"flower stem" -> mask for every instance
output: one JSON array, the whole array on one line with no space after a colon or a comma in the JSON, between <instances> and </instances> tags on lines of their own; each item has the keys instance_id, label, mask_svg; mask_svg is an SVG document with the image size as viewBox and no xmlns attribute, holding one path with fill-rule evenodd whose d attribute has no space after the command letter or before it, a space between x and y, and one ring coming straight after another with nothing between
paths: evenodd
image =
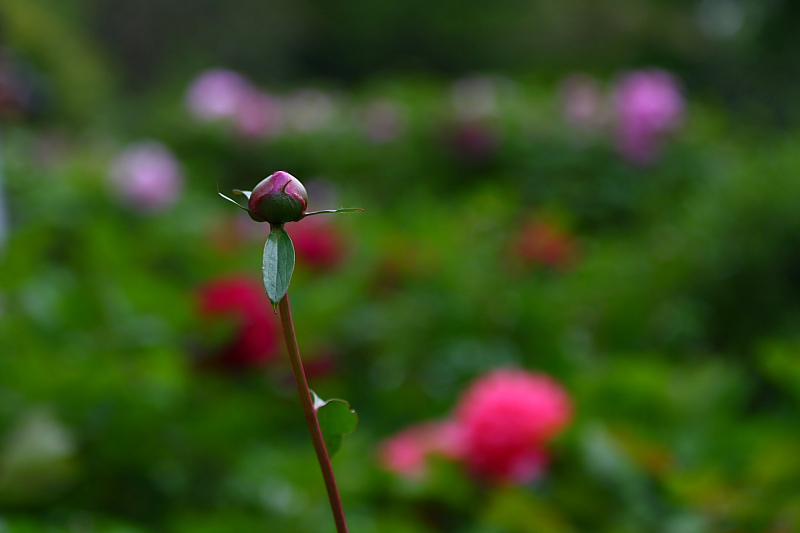
<instances>
[{"instance_id":1,"label":"flower stem","mask_svg":"<svg viewBox=\"0 0 800 533\"><path fill-rule=\"evenodd\" d=\"M299 351L287 292L285 296L279 301L279 309L284 337L303 409L304 413L325 483L338 533L348 533L347 525L330 457L327 451L306 377Z\"/></svg>"}]
</instances>

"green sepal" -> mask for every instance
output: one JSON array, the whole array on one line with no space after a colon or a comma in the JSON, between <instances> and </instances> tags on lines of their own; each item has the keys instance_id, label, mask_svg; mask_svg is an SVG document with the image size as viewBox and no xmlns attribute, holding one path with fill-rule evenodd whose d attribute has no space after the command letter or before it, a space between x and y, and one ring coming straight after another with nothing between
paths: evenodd
<instances>
[{"instance_id":1,"label":"green sepal","mask_svg":"<svg viewBox=\"0 0 800 533\"><path fill-rule=\"evenodd\" d=\"M262 277L267 294L274 308L278 307L280 301L287 293L295 265L295 254L293 244L287 232L280 225L273 225L265 245L262 263Z\"/></svg>"},{"instance_id":2,"label":"green sepal","mask_svg":"<svg viewBox=\"0 0 800 533\"><path fill-rule=\"evenodd\" d=\"M343 438L343 436L351 433L355 430L358 422L358 414L352 409L347 401L339 399L323 400L311 391L314 406L329 456L331 457L340 449Z\"/></svg>"},{"instance_id":3,"label":"green sepal","mask_svg":"<svg viewBox=\"0 0 800 533\"><path fill-rule=\"evenodd\" d=\"M234 204L241 209L245 210L252 215L252 214L248 206L240 204L235 200L225 195L220 191L219 186L217 186L219 196ZM234 192L234 196L244 195L249 201L250 191L244 191L236 189Z\"/></svg>"},{"instance_id":4,"label":"green sepal","mask_svg":"<svg viewBox=\"0 0 800 533\"><path fill-rule=\"evenodd\" d=\"M321 214L332 213L341 213L358 212L363 211L363 208L339 208L341 209L323 210L317 211L304 213L301 218L301 219L309 216Z\"/></svg>"}]
</instances>

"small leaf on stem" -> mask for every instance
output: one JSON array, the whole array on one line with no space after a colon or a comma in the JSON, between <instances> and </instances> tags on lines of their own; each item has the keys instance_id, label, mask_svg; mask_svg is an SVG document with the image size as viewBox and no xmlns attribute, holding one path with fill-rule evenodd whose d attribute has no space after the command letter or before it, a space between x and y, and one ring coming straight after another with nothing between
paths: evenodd
<instances>
[{"instance_id":1,"label":"small leaf on stem","mask_svg":"<svg viewBox=\"0 0 800 533\"><path fill-rule=\"evenodd\" d=\"M329 456L332 456L340 449L342 441L344 435L351 433L355 430L358 422L358 417L347 401L339 399L323 400L312 391L311 392L314 402L314 406Z\"/></svg>"},{"instance_id":2,"label":"small leaf on stem","mask_svg":"<svg viewBox=\"0 0 800 533\"><path fill-rule=\"evenodd\" d=\"M268 296L275 309L280 301L287 293L295 265L295 253L291 239L282 226L276 225L272 227L265 245L262 266L262 273L264 285Z\"/></svg>"}]
</instances>

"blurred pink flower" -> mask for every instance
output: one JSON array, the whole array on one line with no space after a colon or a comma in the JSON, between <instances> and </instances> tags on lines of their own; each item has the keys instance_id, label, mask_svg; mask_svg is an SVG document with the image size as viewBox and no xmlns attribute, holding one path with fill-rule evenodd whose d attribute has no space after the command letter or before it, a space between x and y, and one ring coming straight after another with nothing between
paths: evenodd
<instances>
[{"instance_id":1,"label":"blurred pink flower","mask_svg":"<svg viewBox=\"0 0 800 533\"><path fill-rule=\"evenodd\" d=\"M662 150L663 139L666 134L676 131L682 124L685 110L685 104L677 79L668 72L657 69L632 72L622 77L616 84L613 97L617 123L617 146L621 154L630 162L643 165L654 162L659 156Z\"/></svg>"},{"instance_id":2,"label":"blurred pink flower","mask_svg":"<svg viewBox=\"0 0 800 533\"><path fill-rule=\"evenodd\" d=\"M478 378L467 390L459 401L453 418L444 421L428 422L412 426L383 442L378 455L382 466L388 470L411 479L424 479L430 455L435 455L456 461L463 461L473 475L496 482L526 483L541 475L547 464L546 443L562 431L572 418L572 405L566 391L549 377L519 369L499 369Z\"/></svg>"},{"instance_id":3,"label":"blurred pink flower","mask_svg":"<svg viewBox=\"0 0 800 533\"><path fill-rule=\"evenodd\" d=\"M186 104L192 115L201 120L231 119L235 117L243 94L254 90L250 83L240 74L231 70L219 69L211 69L200 74L190 85L186 94Z\"/></svg>"},{"instance_id":4,"label":"blurred pink flower","mask_svg":"<svg viewBox=\"0 0 800 533\"><path fill-rule=\"evenodd\" d=\"M134 208L144 211L155 211L163 209L175 202L183 186L183 178L179 163L170 150L158 141L148 140L131 145L115 158L111 166L110 181L114 193L124 202Z\"/></svg>"},{"instance_id":5,"label":"blurred pink flower","mask_svg":"<svg viewBox=\"0 0 800 533\"><path fill-rule=\"evenodd\" d=\"M236 132L245 137L256 138L272 137L282 130L284 123L284 115L281 102L265 92L251 88L241 92L234 112L233 121Z\"/></svg>"},{"instance_id":6,"label":"blurred pink flower","mask_svg":"<svg viewBox=\"0 0 800 533\"><path fill-rule=\"evenodd\" d=\"M281 352L281 329L278 320L275 316L260 279L246 276L233 276L213 280L198 288L197 306L200 316L210 322L209 327L213 329L214 323L233 322L234 328L233 334L223 344L215 357L215 361L234 369L263 365L277 358Z\"/></svg>"},{"instance_id":7,"label":"blurred pink flower","mask_svg":"<svg viewBox=\"0 0 800 533\"><path fill-rule=\"evenodd\" d=\"M283 104L277 99L265 92L260 90L237 72L221 69L211 69L198 76L190 85L186 94L186 104L191 114L197 119L206 121L223 120L231 124L235 131L242 136L252 138L262 138L272 136L280 132L284 123L284 115Z\"/></svg>"},{"instance_id":8,"label":"blurred pink flower","mask_svg":"<svg viewBox=\"0 0 800 533\"><path fill-rule=\"evenodd\" d=\"M420 479L425 476L429 457L435 455L456 460L461 458L463 453L463 441L460 428L453 421L436 421L423 423L409 427L382 443L379 452L380 462L385 469L411 479Z\"/></svg>"},{"instance_id":9,"label":"blurred pink flower","mask_svg":"<svg viewBox=\"0 0 800 533\"><path fill-rule=\"evenodd\" d=\"M546 457L543 446L547 440L555 436L567 425L572 415L572 405L564 389L547 376L518 369L500 369L478 378L463 395L456 409L455 419L460 427L464 441L464 458L471 471L477 475L498 481L528 482L541 473L546 464Z\"/></svg>"},{"instance_id":10,"label":"blurred pink flower","mask_svg":"<svg viewBox=\"0 0 800 533\"><path fill-rule=\"evenodd\" d=\"M572 126L582 129L589 130L598 128L602 123L605 115L603 101L604 99L599 82L594 78L585 74L573 74L562 80L559 86L559 91L563 112L566 119Z\"/></svg>"}]
</instances>

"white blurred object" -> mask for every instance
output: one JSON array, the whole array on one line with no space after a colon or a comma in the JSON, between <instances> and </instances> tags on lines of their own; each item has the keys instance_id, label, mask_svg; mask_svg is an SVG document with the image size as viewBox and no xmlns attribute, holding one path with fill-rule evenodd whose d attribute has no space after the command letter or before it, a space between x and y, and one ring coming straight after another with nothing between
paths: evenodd
<instances>
[{"instance_id":1,"label":"white blurred object","mask_svg":"<svg viewBox=\"0 0 800 533\"><path fill-rule=\"evenodd\" d=\"M695 14L696 22L703 33L710 37L720 39L730 38L736 35L742 28L745 22L745 15L743 7L740 2L733 0L702 0L697 6Z\"/></svg>"},{"instance_id":2,"label":"white blurred object","mask_svg":"<svg viewBox=\"0 0 800 533\"><path fill-rule=\"evenodd\" d=\"M69 429L57 419L51 410L46 408L35 408L22 414L18 421L3 435L4 439L0 451L0 502L32 502L45 500L68 485L75 477L77 473L75 462L76 442Z\"/></svg>"},{"instance_id":3,"label":"white blurred object","mask_svg":"<svg viewBox=\"0 0 800 533\"><path fill-rule=\"evenodd\" d=\"M286 104L287 121L292 128L301 132L311 132L323 129L331 125L334 121L336 110L336 105L332 96L325 92L315 89L301 89L288 96Z\"/></svg>"},{"instance_id":4,"label":"white blurred object","mask_svg":"<svg viewBox=\"0 0 800 533\"><path fill-rule=\"evenodd\" d=\"M453 84L452 93L452 101L456 115L460 119L470 121L495 116L498 110L498 88L495 80L486 75L459 79Z\"/></svg>"},{"instance_id":5,"label":"white blurred object","mask_svg":"<svg viewBox=\"0 0 800 533\"><path fill-rule=\"evenodd\" d=\"M600 81L587 74L577 73L568 76L561 81L558 88L563 113L568 123L574 127L583 130L594 130L599 128L607 118L604 106L604 98Z\"/></svg>"}]
</instances>

